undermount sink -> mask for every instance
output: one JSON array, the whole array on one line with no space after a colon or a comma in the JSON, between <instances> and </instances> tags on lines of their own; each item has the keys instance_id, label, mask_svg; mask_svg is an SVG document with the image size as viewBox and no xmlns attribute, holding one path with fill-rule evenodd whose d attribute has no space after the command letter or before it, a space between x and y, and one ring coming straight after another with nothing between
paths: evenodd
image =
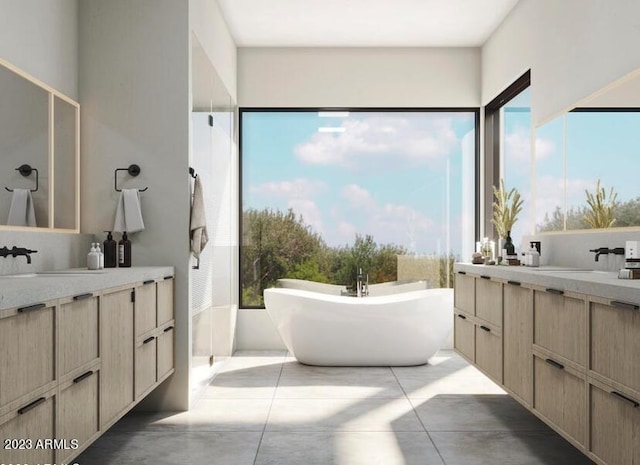
<instances>
[{"instance_id":1,"label":"undermount sink","mask_svg":"<svg viewBox=\"0 0 640 465\"><path fill-rule=\"evenodd\" d=\"M61 271L50 271L46 272L26 273L10 275L0 276L0 278L9 278L13 279L18 278L35 278L39 277L43 278L60 277L73 277L86 276L94 274L104 274L104 271L96 270L84 270L86 271L78 270L63 270Z\"/></svg>"}]
</instances>

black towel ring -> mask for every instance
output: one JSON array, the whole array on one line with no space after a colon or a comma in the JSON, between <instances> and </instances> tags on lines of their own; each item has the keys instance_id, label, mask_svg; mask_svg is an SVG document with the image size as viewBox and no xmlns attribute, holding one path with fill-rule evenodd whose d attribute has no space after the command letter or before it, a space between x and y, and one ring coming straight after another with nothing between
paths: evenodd
<instances>
[{"instance_id":1,"label":"black towel ring","mask_svg":"<svg viewBox=\"0 0 640 465\"><path fill-rule=\"evenodd\" d=\"M129 175L133 177L137 177L141 172L141 168L136 164L132 164L127 168L121 168L115 169L114 174L114 187L116 192L122 192L122 189L119 189L117 183L117 171L127 171ZM148 187L138 190L141 192L148 190Z\"/></svg>"},{"instance_id":2,"label":"black towel ring","mask_svg":"<svg viewBox=\"0 0 640 465\"><path fill-rule=\"evenodd\" d=\"M36 168L32 168L29 164L24 164L14 170L18 171L22 176L26 177L31 175L34 170L36 174L36 188L34 189L30 189L30 192L35 192L38 190L39 186L39 180L38 171ZM14 192L14 189L10 189L7 187L5 187L6 190L10 192Z\"/></svg>"}]
</instances>

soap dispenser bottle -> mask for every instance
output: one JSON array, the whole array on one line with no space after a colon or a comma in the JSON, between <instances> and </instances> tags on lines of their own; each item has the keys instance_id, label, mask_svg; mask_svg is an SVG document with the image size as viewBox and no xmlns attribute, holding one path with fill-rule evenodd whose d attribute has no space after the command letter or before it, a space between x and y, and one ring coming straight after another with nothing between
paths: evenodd
<instances>
[{"instance_id":1,"label":"soap dispenser bottle","mask_svg":"<svg viewBox=\"0 0 640 465\"><path fill-rule=\"evenodd\" d=\"M99 267L99 258L95 247L95 243L93 243L92 242L90 251L87 256L87 268L90 270L97 270Z\"/></svg>"},{"instance_id":2,"label":"soap dispenser bottle","mask_svg":"<svg viewBox=\"0 0 640 465\"><path fill-rule=\"evenodd\" d=\"M119 267L131 267L131 242L128 238L125 230L121 239L118 244L119 246Z\"/></svg>"},{"instance_id":3,"label":"soap dispenser bottle","mask_svg":"<svg viewBox=\"0 0 640 465\"><path fill-rule=\"evenodd\" d=\"M107 239L103 242L104 264L105 268L116 268L118 260L117 249L117 242L113 238L111 231L104 231L108 233Z\"/></svg>"},{"instance_id":4,"label":"soap dispenser bottle","mask_svg":"<svg viewBox=\"0 0 640 465\"><path fill-rule=\"evenodd\" d=\"M98 241L95 245L96 249L96 253L98 254L98 269L103 269L104 267L104 255L100 247L100 245Z\"/></svg>"}]
</instances>

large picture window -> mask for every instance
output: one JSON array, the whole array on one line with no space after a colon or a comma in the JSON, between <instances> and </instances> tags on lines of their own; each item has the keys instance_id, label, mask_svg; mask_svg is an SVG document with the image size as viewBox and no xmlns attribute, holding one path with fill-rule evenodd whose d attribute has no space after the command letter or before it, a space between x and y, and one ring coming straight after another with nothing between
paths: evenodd
<instances>
[{"instance_id":1,"label":"large picture window","mask_svg":"<svg viewBox=\"0 0 640 465\"><path fill-rule=\"evenodd\" d=\"M471 253L475 238L475 191L478 111L472 110L359 110L341 111L245 109L240 111L241 189L241 240L240 273L241 307L259 307L263 305L262 292L281 278L297 278L348 286L353 284L360 267L371 283L401 280L425 279L433 287L451 287L453 262Z\"/></svg>"}]
</instances>

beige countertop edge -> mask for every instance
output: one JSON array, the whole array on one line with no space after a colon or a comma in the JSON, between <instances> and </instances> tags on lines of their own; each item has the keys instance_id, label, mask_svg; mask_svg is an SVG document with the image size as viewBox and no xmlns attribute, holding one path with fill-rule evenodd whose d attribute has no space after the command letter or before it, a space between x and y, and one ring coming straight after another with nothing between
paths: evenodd
<instances>
[{"instance_id":1,"label":"beige countertop edge","mask_svg":"<svg viewBox=\"0 0 640 465\"><path fill-rule=\"evenodd\" d=\"M0 311L34 304L91 292L96 292L120 286L139 283L149 280L155 280L175 275L174 266L149 266L147 267L115 268L101 270L105 273L87 273L86 269L76 271L87 274L67 276L63 273L42 275L35 277L6 277L0 276ZM64 270L71 273L75 270Z\"/></svg>"},{"instance_id":2,"label":"beige countertop edge","mask_svg":"<svg viewBox=\"0 0 640 465\"><path fill-rule=\"evenodd\" d=\"M563 268L550 266L535 268L521 266L475 265L468 263L455 263L454 272L462 271L474 275L484 275L503 280L512 280L534 285L543 286L570 292L574 292L606 299L640 304L640 280L633 280L617 279L617 272L559 271Z\"/></svg>"}]
</instances>

